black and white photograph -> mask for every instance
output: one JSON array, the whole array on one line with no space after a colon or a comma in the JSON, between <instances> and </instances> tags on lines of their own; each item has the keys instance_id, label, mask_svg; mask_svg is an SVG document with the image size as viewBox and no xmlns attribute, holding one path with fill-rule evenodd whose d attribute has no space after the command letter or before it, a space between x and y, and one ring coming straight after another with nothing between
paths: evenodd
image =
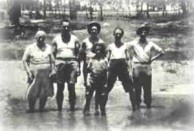
<instances>
[{"instance_id":1,"label":"black and white photograph","mask_svg":"<svg viewBox=\"0 0 194 131\"><path fill-rule=\"evenodd\" d=\"M0 131L7 131L117 131L190 131L194 130L194 28L194 0L0 0Z\"/></svg>"}]
</instances>

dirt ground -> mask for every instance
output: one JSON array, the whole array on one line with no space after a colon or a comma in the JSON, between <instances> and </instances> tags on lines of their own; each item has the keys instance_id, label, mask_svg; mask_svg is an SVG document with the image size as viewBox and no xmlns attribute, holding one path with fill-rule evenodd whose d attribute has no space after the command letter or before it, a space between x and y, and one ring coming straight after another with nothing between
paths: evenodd
<instances>
[{"instance_id":1,"label":"dirt ground","mask_svg":"<svg viewBox=\"0 0 194 131\"><path fill-rule=\"evenodd\" d=\"M150 38L165 50L165 55L159 60L152 63L153 81L152 80L153 89L152 87L153 95L153 107L149 110L146 109L144 104L142 103L140 110L133 113L129 102L129 97L122 88L121 84L118 80L109 96L109 100L107 104L107 117L94 116L94 103L91 107L91 115L86 117L82 113L85 98L84 93L83 78L80 76L76 85L77 103L76 101L76 111L73 113L69 111L67 88L64 92L65 96L64 106L62 113L59 113L56 106L55 95L51 98L48 99L45 112L41 113L36 112L31 114L26 113L27 106L27 102L25 99L25 94L27 85L26 82L26 76L21 61L21 57L26 46L32 42L32 40L20 41L1 41L0 44L0 119L0 130L27 130L31 131L38 130L70 130L74 131L81 130L85 131L86 130L107 130L111 131L130 130L140 131L149 130L153 131L158 130L177 131L181 130L186 131L194 130L193 121L194 97L194 76L193 72L194 62L193 56L194 52L194 47L192 42L194 39L192 34L188 35L181 32L177 33L165 33L161 30L157 31L155 25L155 30L151 31ZM112 34L113 28L119 25L126 30L123 40L125 41L129 41L136 37L135 30L143 21L131 21L105 21L101 23L103 27L101 35L107 43L111 43L113 39ZM87 33L86 30L73 31L81 40L85 37ZM57 34L49 34L47 40L50 44L52 37Z\"/></svg>"}]
</instances>

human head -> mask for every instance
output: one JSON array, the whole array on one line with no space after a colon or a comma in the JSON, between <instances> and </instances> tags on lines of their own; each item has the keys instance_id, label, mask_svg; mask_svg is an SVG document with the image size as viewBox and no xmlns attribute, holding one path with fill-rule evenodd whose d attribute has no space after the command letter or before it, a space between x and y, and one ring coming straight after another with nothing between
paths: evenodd
<instances>
[{"instance_id":1,"label":"human head","mask_svg":"<svg viewBox=\"0 0 194 131\"><path fill-rule=\"evenodd\" d=\"M136 34L140 37L145 37L149 34L150 28L150 27L148 23L146 23L142 24L136 31Z\"/></svg>"},{"instance_id":2,"label":"human head","mask_svg":"<svg viewBox=\"0 0 194 131\"><path fill-rule=\"evenodd\" d=\"M124 34L124 30L120 27L116 27L113 32L113 34L116 40L117 39L121 39L122 38Z\"/></svg>"},{"instance_id":3,"label":"human head","mask_svg":"<svg viewBox=\"0 0 194 131\"><path fill-rule=\"evenodd\" d=\"M46 37L46 33L43 31L37 31L36 35L35 33L35 38L38 44L39 43L43 43Z\"/></svg>"},{"instance_id":4,"label":"human head","mask_svg":"<svg viewBox=\"0 0 194 131\"><path fill-rule=\"evenodd\" d=\"M99 23L95 21L93 21L89 23L87 27L87 30L89 34L95 36L99 34L100 33L101 27Z\"/></svg>"},{"instance_id":5,"label":"human head","mask_svg":"<svg viewBox=\"0 0 194 131\"><path fill-rule=\"evenodd\" d=\"M96 55L100 55L104 57L105 57L106 53L106 48L104 43L96 43L92 48L92 53L93 51Z\"/></svg>"},{"instance_id":6,"label":"human head","mask_svg":"<svg viewBox=\"0 0 194 131\"><path fill-rule=\"evenodd\" d=\"M65 19L65 21L64 19L61 23L61 33L64 34L69 34L70 30L70 21Z\"/></svg>"}]
</instances>

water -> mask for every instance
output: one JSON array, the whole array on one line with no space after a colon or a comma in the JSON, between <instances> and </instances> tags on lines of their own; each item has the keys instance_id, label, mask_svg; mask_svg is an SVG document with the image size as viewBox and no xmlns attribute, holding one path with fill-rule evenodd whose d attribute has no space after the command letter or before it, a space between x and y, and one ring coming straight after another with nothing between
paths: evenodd
<instances>
[{"instance_id":1,"label":"water","mask_svg":"<svg viewBox=\"0 0 194 131\"><path fill-rule=\"evenodd\" d=\"M33 113L26 113L27 105L27 101L23 98L26 90L26 75L22 67L22 63L17 61L0 61L0 100L0 130L33 130L66 130L70 131L101 130L107 130L111 131L120 130L145 130L149 128L149 130L192 130L192 124L193 106L192 79L194 74L190 71L194 64L192 61L186 61L181 63L173 62L158 61L152 64L153 70L153 105L150 110L146 109L145 105L142 103L140 110L132 112L129 100L129 96L124 91L120 82L116 82L114 88L110 94L106 109L107 109L107 117L94 116L94 101L92 101L91 108L91 116L83 116L84 94L84 89L82 77L79 78L76 86L77 100L75 112L69 111L68 98L68 92L66 87L64 92L65 96L63 106L63 110L61 113L57 111L55 96L49 98L45 107L45 111L41 113L37 112ZM38 100L36 104L36 109L38 109Z\"/></svg>"}]
</instances>

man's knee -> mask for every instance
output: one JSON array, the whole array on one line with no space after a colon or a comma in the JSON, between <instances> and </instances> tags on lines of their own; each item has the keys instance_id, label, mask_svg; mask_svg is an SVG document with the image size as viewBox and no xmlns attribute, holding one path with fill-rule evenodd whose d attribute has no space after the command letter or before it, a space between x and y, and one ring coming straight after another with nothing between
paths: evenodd
<instances>
[{"instance_id":1,"label":"man's knee","mask_svg":"<svg viewBox=\"0 0 194 131\"><path fill-rule=\"evenodd\" d=\"M126 92L130 92L128 93L133 92L133 87L132 83L127 81L128 82L122 82L123 87L125 91Z\"/></svg>"}]
</instances>

